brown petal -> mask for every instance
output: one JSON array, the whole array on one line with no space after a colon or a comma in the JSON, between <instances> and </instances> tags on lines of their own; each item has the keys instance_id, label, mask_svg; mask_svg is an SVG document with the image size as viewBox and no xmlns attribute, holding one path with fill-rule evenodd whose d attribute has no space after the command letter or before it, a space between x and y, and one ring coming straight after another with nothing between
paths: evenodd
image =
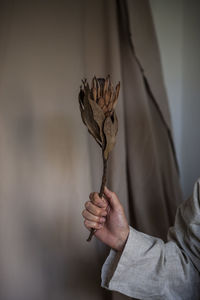
<instances>
[{"instance_id":1,"label":"brown petal","mask_svg":"<svg viewBox=\"0 0 200 300\"><path fill-rule=\"evenodd\" d=\"M85 94L83 88L82 90L82 85L80 88L79 97L78 95L79 103L81 106L82 107L83 107L83 103Z\"/></svg>"},{"instance_id":2,"label":"brown petal","mask_svg":"<svg viewBox=\"0 0 200 300\"><path fill-rule=\"evenodd\" d=\"M90 105L93 113L93 118L96 122L98 124L101 140L103 145L104 140L103 129L103 125L105 118L104 112L103 111L97 103L91 100L89 100Z\"/></svg>"},{"instance_id":3,"label":"brown petal","mask_svg":"<svg viewBox=\"0 0 200 300\"><path fill-rule=\"evenodd\" d=\"M117 118L115 113L113 114L113 118L112 120L110 116L106 118L105 123L104 121L104 126L103 131L106 138L106 140L104 152L104 158L107 159L108 159L109 154L112 150L114 147L115 143L115 139L118 129L118 123Z\"/></svg>"},{"instance_id":4,"label":"brown petal","mask_svg":"<svg viewBox=\"0 0 200 300\"><path fill-rule=\"evenodd\" d=\"M94 87L94 82L95 78L93 77L91 84L91 89L95 88Z\"/></svg>"},{"instance_id":5,"label":"brown petal","mask_svg":"<svg viewBox=\"0 0 200 300\"><path fill-rule=\"evenodd\" d=\"M114 97L114 90L112 90L111 93L110 97L110 101L112 104Z\"/></svg>"},{"instance_id":6,"label":"brown petal","mask_svg":"<svg viewBox=\"0 0 200 300\"><path fill-rule=\"evenodd\" d=\"M110 91L107 91L105 95L105 103L107 106L110 100Z\"/></svg>"},{"instance_id":7,"label":"brown petal","mask_svg":"<svg viewBox=\"0 0 200 300\"><path fill-rule=\"evenodd\" d=\"M105 82L104 86L104 90L103 95L105 98L105 95L108 89L110 81L110 75L108 75Z\"/></svg>"},{"instance_id":8,"label":"brown petal","mask_svg":"<svg viewBox=\"0 0 200 300\"><path fill-rule=\"evenodd\" d=\"M107 106L105 104L102 108L103 112L106 113L107 111Z\"/></svg>"},{"instance_id":9,"label":"brown petal","mask_svg":"<svg viewBox=\"0 0 200 300\"><path fill-rule=\"evenodd\" d=\"M112 111L113 107L113 106L112 102L110 102L107 108L108 111Z\"/></svg>"},{"instance_id":10,"label":"brown petal","mask_svg":"<svg viewBox=\"0 0 200 300\"><path fill-rule=\"evenodd\" d=\"M97 99L97 92L96 88L93 88L92 91L94 101L98 100Z\"/></svg>"},{"instance_id":11,"label":"brown petal","mask_svg":"<svg viewBox=\"0 0 200 300\"><path fill-rule=\"evenodd\" d=\"M116 93L113 101L113 109L114 111L117 104L118 99L116 95Z\"/></svg>"},{"instance_id":12,"label":"brown petal","mask_svg":"<svg viewBox=\"0 0 200 300\"><path fill-rule=\"evenodd\" d=\"M104 105L104 99L101 97L98 101L99 106L102 108Z\"/></svg>"},{"instance_id":13,"label":"brown petal","mask_svg":"<svg viewBox=\"0 0 200 300\"><path fill-rule=\"evenodd\" d=\"M81 115L83 123L85 124L88 129L89 133L93 136L100 146L102 147L102 141L100 136L98 127L94 123L88 115L86 111L85 110L81 110Z\"/></svg>"},{"instance_id":14,"label":"brown petal","mask_svg":"<svg viewBox=\"0 0 200 300\"><path fill-rule=\"evenodd\" d=\"M110 85L110 91L113 92L114 92L114 88L112 82Z\"/></svg>"},{"instance_id":15,"label":"brown petal","mask_svg":"<svg viewBox=\"0 0 200 300\"><path fill-rule=\"evenodd\" d=\"M85 89L87 83L87 79L83 79L82 82Z\"/></svg>"},{"instance_id":16,"label":"brown petal","mask_svg":"<svg viewBox=\"0 0 200 300\"><path fill-rule=\"evenodd\" d=\"M118 98L120 89L120 82L119 82L116 87L116 98Z\"/></svg>"},{"instance_id":17,"label":"brown petal","mask_svg":"<svg viewBox=\"0 0 200 300\"><path fill-rule=\"evenodd\" d=\"M100 96L100 85L97 79L97 97L99 100Z\"/></svg>"},{"instance_id":18,"label":"brown petal","mask_svg":"<svg viewBox=\"0 0 200 300\"><path fill-rule=\"evenodd\" d=\"M90 92L89 88L86 87L84 91L85 93L84 97L82 100L80 94L79 95L79 99L81 115L82 119L84 123L87 127L89 132L95 139L99 144L101 147L102 145L102 130L100 131L99 127L96 121L94 120L92 108L91 109L90 103L89 101L93 102L91 103L97 103L92 100L89 100L89 94Z\"/></svg>"}]
</instances>

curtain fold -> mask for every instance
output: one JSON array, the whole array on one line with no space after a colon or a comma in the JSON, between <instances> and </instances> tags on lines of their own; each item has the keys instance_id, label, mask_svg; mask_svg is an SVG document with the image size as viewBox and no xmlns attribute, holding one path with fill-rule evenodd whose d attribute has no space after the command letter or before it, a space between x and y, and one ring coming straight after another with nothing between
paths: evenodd
<instances>
[{"instance_id":1,"label":"curtain fold","mask_svg":"<svg viewBox=\"0 0 200 300\"><path fill-rule=\"evenodd\" d=\"M130 1L128 9L125 1L118 0L118 15L121 57L125 113L126 119L125 131L126 137L127 164L129 200L129 210L131 222L138 230L142 230L146 233L160 237L165 240L169 226L173 225L176 208L181 200L181 194L179 183L177 165L172 138L170 118L167 100L162 77L159 54L149 5L147 1ZM149 43L145 44L141 40L148 36ZM135 22L129 22L129 18ZM138 26L140 19L142 24ZM136 24L140 29L135 28ZM130 10L130 16L127 14Z\"/></svg>"},{"instance_id":2,"label":"curtain fold","mask_svg":"<svg viewBox=\"0 0 200 300\"><path fill-rule=\"evenodd\" d=\"M94 76L103 77L109 73L116 84L120 79L122 86L117 106L119 129L116 145L109 162L108 187L117 193L125 209L129 222L137 228L151 234L165 238L168 226L172 224L176 207L181 199L176 162L173 149L170 119L167 100L163 82L158 49L150 9L147 1L84 0L68 1L9 1L0 2L0 137L1 141L0 158L0 245L0 298L4 300L58 300L67 299L96 300L105 299L120 300L129 298L117 293L111 293L100 288L100 269L109 249L94 239L90 244L86 243L88 232L83 226L81 212L90 192L99 190L102 171L101 151L82 124L78 103L79 86L83 77L90 79Z\"/></svg>"}]
</instances>

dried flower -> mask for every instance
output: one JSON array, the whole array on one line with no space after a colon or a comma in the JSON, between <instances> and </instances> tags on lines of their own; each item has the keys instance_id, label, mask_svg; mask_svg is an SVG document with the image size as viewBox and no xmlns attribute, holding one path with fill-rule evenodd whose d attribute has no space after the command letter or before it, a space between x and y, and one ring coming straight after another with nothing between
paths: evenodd
<instances>
[{"instance_id":1,"label":"dried flower","mask_svg":"<svg viewBox=\"0 0 200 300\"><path fill-rule=\"evenodd\" d=\"M84 123L87 127L89 132L95 139L102 148L103 162L103 173L101 186L99 196L102 197L103 195L104 189L106 182L107 166L107 162L109 155L113 148L115 144L115 140L118 129L118 122L115 110L118 98L120 87L120 83L118 83L115 89L110 81L110 76L108 75L106 79L102 78L98 78L94 77L92 80L91 89L86 79L82 81L83 83L83 88L81 85L79 96L79 100L80 108L82 119ZM91 232L87 241L91 240L95 230L91 228Z\"/></svg>"},{"instance_id":2,"label":"dried flower","mask_svg":"<svg viewBox=\"0 0 200 300\"><path fill-rule=\"evenodd\" d=\"M112 150L115 144L115 139L117 132L118 128L118 124L117 117L115 112L115 108L117 103L120 87L120 83L118 83L115 90L110 80L109 74L106 79L102 78L98 78L98 80L95 76L92 80L91 89L86 79L82 81L83 83L83 88L81 85L79 96L79 100L82 119L84 123L87 127L89 132L95 139L102 148L103 152L104 159L108 159L109 154Z\"/></svg>"}]
</instances>

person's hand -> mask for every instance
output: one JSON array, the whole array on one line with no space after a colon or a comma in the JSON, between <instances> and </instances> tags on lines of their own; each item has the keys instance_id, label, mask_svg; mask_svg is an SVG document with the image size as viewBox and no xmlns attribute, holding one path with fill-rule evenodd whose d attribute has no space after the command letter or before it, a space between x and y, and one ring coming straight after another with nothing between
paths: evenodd
<instances>
[{"instance_id":1,"label":"person's hand","mask_svg":"<svg viewBox=\"0 0 200 300\"><path fill-rule=\"evenodd\" d=\"M92 227L96 230L95 235L97 238L115 250L122 251L128 237L129 232L129 228L127 220L125 215L124 210L116 194L105 188L104 192L105 198L103 196L102 200L97 193L90 193L90 201L85 202L85 209L82 213L84 220L85 227L90 231Z\"/></svg>"}]
</instances>

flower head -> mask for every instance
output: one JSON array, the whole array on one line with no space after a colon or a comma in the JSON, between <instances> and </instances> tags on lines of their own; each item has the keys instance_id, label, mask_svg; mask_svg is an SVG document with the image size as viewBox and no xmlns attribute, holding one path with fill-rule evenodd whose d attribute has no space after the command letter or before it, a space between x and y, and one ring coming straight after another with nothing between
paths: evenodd
<instances>
[{"instance_id":1,"label":"flower head","mask_svg":"<svg viewBox=\"0 0 200 300\"><path fill-rule=\"evenodd\" d=\"M104 158L107 159L109 154L113 148L115 144L115 138L117 133L118 127L118 123L115 111L116 106L119 94L120 86L119 82L114 90L113 85L110 80L109 74L106 79L102 78L98 78L94 77L92 80L91 87L89 85L86 79L82 81L83 83L83 87L81 86L79 97L79 101L82 119L84 123L87 127L89 132L95 139L102 148L104 154Z\"/></svg>"}]
</instances>

